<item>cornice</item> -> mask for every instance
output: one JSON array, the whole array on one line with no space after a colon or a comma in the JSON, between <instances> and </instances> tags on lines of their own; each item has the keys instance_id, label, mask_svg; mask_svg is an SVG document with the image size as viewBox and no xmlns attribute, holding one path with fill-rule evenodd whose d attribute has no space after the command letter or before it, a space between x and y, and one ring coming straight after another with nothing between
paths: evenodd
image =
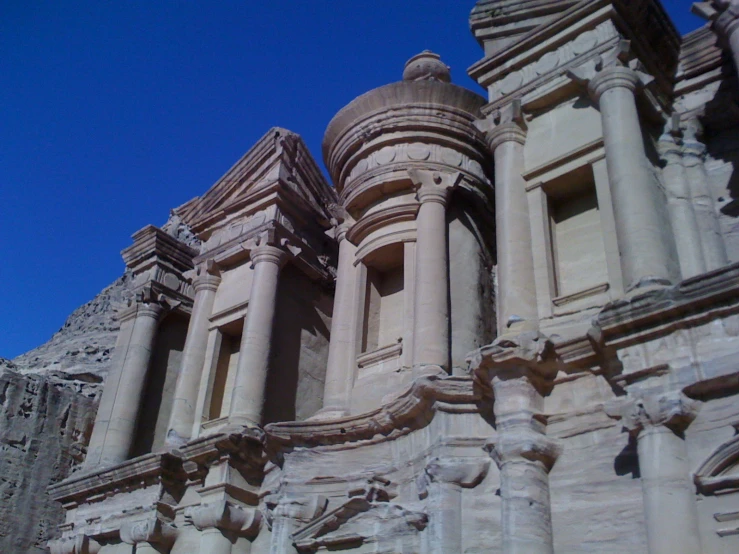
<instances>
[{"instance_id":1,"label":"cornice","mask_svg":"<svg viewBox=\"0 0 739 554\"><path fill-rule=\"evenodd\" d=\"M593 335L597 337L602 346L621 348L637 342L643 342L650 337L668 334L678 329L697 326L717 318L739 313L739 263L734 263L723 268L688 279L677 285L646 293L640 296L615 301L604 308L595 320Z\"/></svg>"},{"instance_id":2,"label":"cornice","mask_svg":"<svg viewBox=\"0 0 739 554\"><path fill-rule=\"evenodd\" d=\"M181 468L181 457L168 453L152 453L122 463L115 466L71 477L57 484L50 486L48 490L51 497L55 500L64 504L72 502L81 502L92 496L110 494L128 486L140 489L146 481L155 480L180 480L184 475Z\"/></svg>"},{"instance_id":3,"label":"cornice","mask_svg":"<svg viewBox=\"0 0 739 554\"><path fill-rule=\"evenodd\" d=\"M360 442L389 440L426 426L436 411L449 409L477 411L476 403L480 400L473 388L472 379L467 377L424 377L416 380L405 393L381 408L365 414L326 421L311 421L276 423L265 426L267 440L281 446L306 447L341 445L346 447L357 446Z\"/></svg>"},{"instance_id":4,"label":"cornice","mask_svg":"<svg viewBox=\"0 0 739 554\"><path fill-rule=\"evenodd\" d=\"M655 77L660 90L660 102L666 108L672 93L674 71L677 65L680 43L679 35L665 12L656 0L583 0L559 16L556 20L538 27L507 48L492 56L483 59L469 68L468 74L483 86L487 86L513 72L533 63L538 56L543 60L544 56L569 42L585 30L609 20L613 22L621 34L632 41L635 55ZM525 86L532 90L532 83L542 86L544 82L555 78L563 71L559 70L550 72ZM592 51L584 51L576 60L580 63L593 56ZM511 94L521 95L523 90L513 90ZM652 18L646 22L647 14ZM563 69L568 63L562 63Z\"/></svg>"}]
</instances>

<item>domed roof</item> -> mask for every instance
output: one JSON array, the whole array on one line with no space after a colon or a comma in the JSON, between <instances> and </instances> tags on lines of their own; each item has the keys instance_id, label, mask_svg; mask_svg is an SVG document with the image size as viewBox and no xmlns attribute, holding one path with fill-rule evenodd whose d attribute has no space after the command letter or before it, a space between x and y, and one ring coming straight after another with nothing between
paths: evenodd
<instances>
[{"instance_id":1,"label":"domed roof","mask_svg":"<svg viewBox=\"0 0 739 554\"><path fill-rule=\"evenodd\" d=\"M339 160L350 154L354 147L366 139L366 135L376 133L400 124L415 128L442 126L448 133L475 133L472 123L475 119L481 117L480 108L486 104L485 98L465 88L451 84L450 68L443 63L438 55L427 50L413 57L406 63L403 74L403 81L392 83L372 90L355 99L337 113L328 125L323 142L323 156L327 167L336 181L338 167L343 164Z\"/></svg>"}]
</instances>

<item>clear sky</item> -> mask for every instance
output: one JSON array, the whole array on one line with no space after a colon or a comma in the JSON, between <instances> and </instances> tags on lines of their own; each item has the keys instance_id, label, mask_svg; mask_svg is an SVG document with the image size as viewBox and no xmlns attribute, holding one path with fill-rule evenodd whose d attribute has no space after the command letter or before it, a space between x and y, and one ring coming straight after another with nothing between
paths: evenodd
<instances>
[{"instance_id":1,"label":"clear sky","mask_svg":"<svg viewBox=\"0 0 739 554\"><path fill-rule=\"evenodd\" d=\"M3 237L0 246L0 357L13 358L49 339L70 313L119 276L124 268L119 252L130 244L130 234L147 224L163 225L170 209L204 192L273 125L283 126L302 135L319 162L321 137L329 120L341 107L366 90L400 79L405 60L424 49L435 50L450 67L455 83L479 90L464 71L482 55L467 27L467 16L475 0L200 0L132 0L112 2L96 0L1 0L0 5L0 223ZM663 0L682 33L703 24L688 13L690 0Z\"/></svg>"}]
</instances>

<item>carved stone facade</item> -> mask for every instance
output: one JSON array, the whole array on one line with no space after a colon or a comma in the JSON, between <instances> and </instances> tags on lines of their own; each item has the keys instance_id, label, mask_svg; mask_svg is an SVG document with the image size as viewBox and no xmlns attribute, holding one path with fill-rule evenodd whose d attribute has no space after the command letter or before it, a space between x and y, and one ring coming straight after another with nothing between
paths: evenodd
<instances>
[{"instance_id":1,"label":"carved stone facade","mask_svg":"<svg viewBox=\"0 0 739 554\"><path fill-rule=\"evenodd\" d=\"M273 128L207 192L174 211L202 244L196 249L149 225L123 254L133 279L134 299L119 315L121 330L82 471L49 489L67 513L53 553L419 553L719 553L739 550L739 212L736 63L739 59L739 3L726 0L697 3L708 26L681 38L657 0L479 0L470 17L471 30L486 54L468 72L488 93L487 99L451 83L450 70L435 53L424 52L408 61L401 81L372 90L345 106L328 125L322 151L333 185L327 182L298 135Z\"/></svg>"}]
</instances>

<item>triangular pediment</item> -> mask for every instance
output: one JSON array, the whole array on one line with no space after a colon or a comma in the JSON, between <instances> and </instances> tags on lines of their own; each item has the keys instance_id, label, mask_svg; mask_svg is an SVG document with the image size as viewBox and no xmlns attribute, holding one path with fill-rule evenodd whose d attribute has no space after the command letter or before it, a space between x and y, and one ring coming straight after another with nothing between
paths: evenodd
<instances>
[{"instance_id":1,"label":"triangular pediment","mask_svg":"<svg viewBox=\"0 0 739 554\"><path fill-rule=\"evenodd\" d=\"M214 219L244 207L250 199L259 197L262 191L278 189L283 196L315 212L318 218L330 219L328 207L337 201L335 191L327 182L300 136L285 129L275 127L271 129L202 196L188 202L176 210L178 216L197 233L204 233Z\"/></svg>"}]
</instances>

